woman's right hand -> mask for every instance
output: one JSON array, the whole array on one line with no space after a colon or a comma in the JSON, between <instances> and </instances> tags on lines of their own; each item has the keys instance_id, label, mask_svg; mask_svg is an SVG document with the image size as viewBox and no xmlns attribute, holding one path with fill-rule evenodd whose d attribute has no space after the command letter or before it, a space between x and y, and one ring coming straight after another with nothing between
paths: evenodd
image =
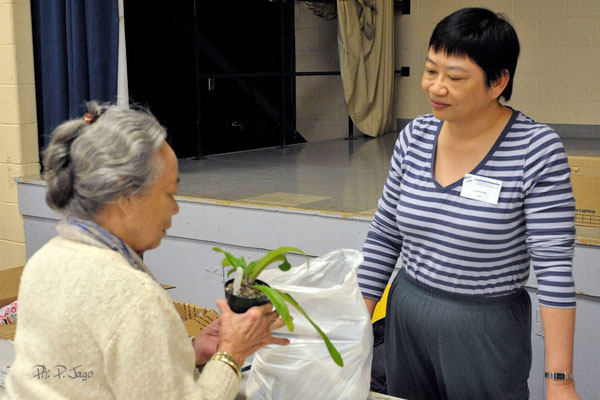
<instances>
[{"instance_id":1,"label":"woman's right hand","mask_svg":"<svg viewBox=\"0 0 600 400\"><path fill-rule=\"evenodd\" d=\"M232 355L237 362L241 366L246 358L262 347L269 344L273 344L286 345L290 343L288 339L272 337L271 332L275 329L282 327L284 323L274 309L271 303L253 307L244 313L240 314L234 313L224 299L217 299L217 306L221 312L220 342L218 350L226 352Z\"/></svg>"},{"instance_id":2,"label":"woman's right hand","mask_svg":"<svg viewBox=\"0 0 600 400\"><path fill-rule=\"evenodd\" d=\"M364 301L370 316L372 319L377 303L377 301L373 299L365 297L363 297L363 299Z\"/></svg>"}]
</instances>

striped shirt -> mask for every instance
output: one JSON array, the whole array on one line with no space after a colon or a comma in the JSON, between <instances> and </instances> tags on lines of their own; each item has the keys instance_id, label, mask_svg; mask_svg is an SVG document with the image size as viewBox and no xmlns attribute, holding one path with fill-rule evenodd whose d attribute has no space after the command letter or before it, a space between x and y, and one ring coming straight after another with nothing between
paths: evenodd
<instances>
[{"instance_id":1,"label":"striped shirt","mask_svg":"<svg viewBox=\"0 0 600 400\"><path fill-rule=\"evenodd\" d=\"M501 181L502 185L497 205L460 196L463 179L443 188L433 178L433 163L438 136L442 122L431 115L419 116L402 130L396 142L387 179L363 249L364 261L359 268L358 279L363 296L376 299L380 298L398 261L412 277L423 283L447 292L478 296L498 296L512 293L526 284L532 264L538 281L538 297L541 305L560 308L575 308L575 290L572 272L575 230L574 225L574 200L567 157L558 135L549 127L534 121L518 111L513 111L513 115L491 150L471 174Z\"/></svg>"}]
</instances>

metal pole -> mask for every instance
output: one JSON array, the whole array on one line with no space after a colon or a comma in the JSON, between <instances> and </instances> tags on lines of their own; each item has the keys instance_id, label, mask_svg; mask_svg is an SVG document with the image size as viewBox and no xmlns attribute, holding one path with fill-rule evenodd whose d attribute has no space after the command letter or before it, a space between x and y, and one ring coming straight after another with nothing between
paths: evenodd
<instances>
[{"instance_id":1,"label":"metal pole","mask_svg":"<svg viewBox=\"0 0 600 400\"><path fill-rule=\"evenodd\" d=\"M296 117L296 66L295 59L296 61L295 48L295 1L288 0L289 8L289 46L290 52L289 69L291 73L289 78L290 86L290 91L291 121L291 126L293 134L296 134L297 130Z\"/></svg>"},{"instance_id":2,"label":"metal pole","mask_svg":"<svg viewBox=\"0 0 600 400\"><path fill-rule=\"evenodd\" d=\"M201 74L200 73L200 58L198 46L199 33L198 18L197 10L198 10L197 0L193 0L194 10L194 40L195 44L194 48L195 54L195 64L196 86L196 159L203 159L203 140L202 117Z\"/></svg>"},{"instance_id":3,"label":"metal pole","mask_svg":"<svg viewBox=\"0 0 600 400\"><path fill-rule=\"evenodd\" d=\"M280 108L281 106L280 117L281 141L281 148L286 148L286 122L287 118L286 111L286 77L282 75L280 80L281 84L281 101ZM280 49L281 71L282 73L286 71L285 48L285 39L286 35L285 28L284 0L279 1L280 9Z\"/></svg>"}]
</instances>

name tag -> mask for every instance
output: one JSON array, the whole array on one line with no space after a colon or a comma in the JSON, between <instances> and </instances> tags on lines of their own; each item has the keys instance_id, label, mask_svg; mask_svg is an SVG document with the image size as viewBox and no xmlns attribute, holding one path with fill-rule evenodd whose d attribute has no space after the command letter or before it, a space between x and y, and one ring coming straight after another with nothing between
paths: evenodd
<instances>
[{"instance_id":1,"label":"name tag","mask_svg":"<svg viewBox=\"0 0 600 400\"><path fill-rule=\"evenodd\" d=\"M466 174L463 179L463 183L460 195L462 197L481 201L492 204L497 205L502 185L502 181L486 177L478 176L479 175Z\"/></svg>"}]
</instances>

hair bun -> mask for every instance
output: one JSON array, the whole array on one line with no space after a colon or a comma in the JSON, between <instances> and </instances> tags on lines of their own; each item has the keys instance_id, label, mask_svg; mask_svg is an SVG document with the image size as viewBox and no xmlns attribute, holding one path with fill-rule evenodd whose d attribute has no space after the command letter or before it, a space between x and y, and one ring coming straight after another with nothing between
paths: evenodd
<instances>
[{"instance_id":1,"label":"hair bun","mask_svg":"<svg viewBox=\"0 0 600 400\"><path fill-rule=\"evenodd\" d=\"M48 189L46 195L46 201L52 208L60 210L66 206L72 198L74 193L73 186L74 188L74 175L72 165L69 164L67 167L59 169L52 174L52 176L46 178L48 185Z\"/></svg>"},{"instance_id":2,"label":"hair bun","mask_svg":"<svg viewBox=\"0 0 600 400\"><path fill-rule=\"evenodd\" d=\"M51 142L45 152L43 161L44 169L44 177L47 183L47 187L46 202L53 208L59 210L65 207L69 202L73 196L75 175L71 157L71 147L74 141L79 137L83 130L88 125L83 120L80 119L67 122L57 127L53 133Z\"/></svg>"}]
</instances>

